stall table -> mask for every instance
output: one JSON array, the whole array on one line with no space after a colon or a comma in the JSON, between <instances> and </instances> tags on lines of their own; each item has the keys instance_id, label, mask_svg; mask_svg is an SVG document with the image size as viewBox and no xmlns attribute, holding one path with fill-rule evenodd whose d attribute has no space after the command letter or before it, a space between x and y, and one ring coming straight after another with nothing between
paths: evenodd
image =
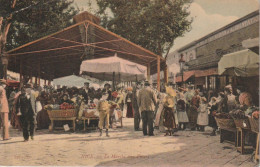
<instances>
[{"instance_id":1,"label":"stall table","mask_svg":"<svg viewBox=\"0 0 260 167\"><path fill-rule=\"evenodd\" d=\"M250 133L250 126L249 121L246 117L246 119L234 119L235 124L237 129L237 141L236 145L237 151L241 153L242 154L243 154L253 149L252 148L251 146L245 146L245 135L246 133Z\"/></svg>"},{"instance_id":2,"label":"stall table","mask_svg":"<svg viewBox=\"0 0 260 167\"><path fill-rule=\"evenodd\" d=\"M237 146L237 130L233 119L229 119L219 118L215 117L215 119L219 128L220 128L220 143L223 143L225 141L230 141L234 143L235 147ZM231 137L233 138L230 138Z\"/></svg>"},{"instance_id":3,"label":"stall table","mask_svg":"<svg viewBox=\"0 0 260 167\"><path fill-rule=\"evenodd\" d=\"M89 126L90 125L90 121L93 120L99 120L99 118L97 117L82 117L81 119L83 120L84 124L84 132L86 129L86 119L87 121L87 125Z\"/></svg>"},{"instance_id":4,"label":"stall table","mask_svg":"<svg viewBox=\"0 0 260 167\"><path fill-rule=\"evenodd\" d=\"M250 125L251 129L252 132L257 134L256 145L255 156L253 157L257 160L259 160L259 136L260 138L259 133L259 119L252 118L248 118L249 120Z\"/></svg>"},{"instance_id":5,"label":"stall table","mask_svg":"<svg viewBox=\"0 0 260 167\"><path fill-rule=\"evenodd\" d=\"M77 112L73 109L69 109L65 110L47 110L49 117L51 121L51 124L49 130L52 131L53 131L54 127L54 121L64 121L68 120L72 121L73 125L73 131L75 132L76 127L76 123L75 123L77 116Z\"/></svg>"}]
</instances>

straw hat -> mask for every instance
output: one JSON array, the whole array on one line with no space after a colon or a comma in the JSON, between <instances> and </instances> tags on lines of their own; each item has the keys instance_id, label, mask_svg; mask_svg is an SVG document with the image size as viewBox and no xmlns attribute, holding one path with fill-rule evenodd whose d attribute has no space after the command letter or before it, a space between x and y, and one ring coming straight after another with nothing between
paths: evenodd
<instances>
[{"instance_id":1,"label":"straw hat","mask_svg":"<svg viewBox=\"0 0 260 167\"><path fill-rule=\"evenodd\" d=\"M176 94L175 90L170 87L166 86L166 93L173 97L177 96L176 95Z\"/></svg>"}]
</instances>

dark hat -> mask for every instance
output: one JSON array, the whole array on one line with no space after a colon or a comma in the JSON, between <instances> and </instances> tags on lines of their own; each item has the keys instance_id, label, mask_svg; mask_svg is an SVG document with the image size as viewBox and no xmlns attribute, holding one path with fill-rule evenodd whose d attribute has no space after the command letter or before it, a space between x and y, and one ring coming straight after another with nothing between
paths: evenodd
<instances>
[{"instance_id":1,"label":"dark hat","mask_svg":"<svg viewBox=\"0 0 260 167\"><path fill-rule=\"evenodd\" d=\"M85 82L84 85L89 85L89 82Z\"/></svg>"},{"instance_id":2,"label":"dark hat","mask_svg":"<svg viewBox=\"0 0 260 167\"><path fill-rule=\"evenodd\" d=\"M141 85L141 82L137 81L139 82L136 82L136 85Z\"/></svg>"},{"instance_id":3,"label":"dark hat","mask_svg":"<svg viewBox=\"0 0 260 167\"><path fill-rule=\"evenodd\" d=\"M146 86L150 86L150 85L149 81L145 81L144 85Z\"/></svg>"}]
</instances>

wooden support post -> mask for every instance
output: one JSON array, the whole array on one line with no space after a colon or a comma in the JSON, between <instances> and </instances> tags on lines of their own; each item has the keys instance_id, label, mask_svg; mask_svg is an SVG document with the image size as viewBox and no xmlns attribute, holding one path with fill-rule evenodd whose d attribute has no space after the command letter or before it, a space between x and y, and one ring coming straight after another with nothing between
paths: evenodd
<instances>
[{"instance_id":1,"label":"wooden support post","mask_svg":"<svg viewBox=\"0 0 260 167\"><path fill-rule=\"evenodd\" d=\"M48 80L48 84L50 87L51 83L51 80Z\"/></svg>"},{"instance_id":2,"label":"wooden support post","mask_svg":"<svg viewBox=\"0 0 260 167\"><path fill-rule=\"evenodd\" d=\"M160 58L158 55L157 60L157 89L160 93Z\"/></svg>"},{"instance_id":3,"label":"wooden support post","mask_svg":"<svg viewBox=\"0 0 260 167\"><path fill-rule=\"evenodd\" d=\"M23 63L21 59L20 64L20 83L23 83Z\"/></svg>"},{"instance_id":4,"label":"wooden support post","mask_svg":"<svg viewBox=\"0 0 260 167\"><path fill-rule=\"evenodd\" d=\"M32 71L30 74L30 83L32 83Z\"/></svg>"},{"instance_id":5,"label":"wooden support post","mask_svg":"<svg viewBox=\"0 0 260 167\"><path fill-rule=\"evenodd\" d=\"M40 87L40 83L41 73L41 68L39 63L38 68L38 82L37 82Z\"/></svg>"},{"instance_id":6,"label":"wooden support post","mask_svg":"<svg viewBox=\"0 0 260 167\"><path fill-rule=\"evenodd\" d=\"M147 66L147 80L150 81L150 62Z\"/></svg>"},{"instance_id":7,"label":"wooden support post","mask_svg":"<svg viewBox=\"0 0 260 167\"><path fill-rule=\"evenodd\" d=\"M36 75L35 79L35 83L34 81L35 85L37 85L37 84L38 79Z\"/></svg>"},{"instance_id":8,"label":"wooden support post","mask_svg":"<svg viewBox=\"0 0 260 167\"><path fill-rule=\"evenodd\" d=\"M46 78L44 81L44 86L46 86Z\"/></svg>"},{"instance_id":9,"label":"wooden support post","mask_svg":"<svg viewBox=\"0 0 260 167\"><path fill-rule=\"evenodd\" d=\"M167 64L164 70L164 78L165 84L168 84L168 69Z\"/></svg>"}]
</instances>

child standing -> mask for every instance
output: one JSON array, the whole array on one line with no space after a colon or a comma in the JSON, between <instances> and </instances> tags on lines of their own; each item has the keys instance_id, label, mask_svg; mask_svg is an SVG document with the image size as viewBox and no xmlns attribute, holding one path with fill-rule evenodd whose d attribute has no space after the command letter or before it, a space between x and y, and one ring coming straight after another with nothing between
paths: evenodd
<instances>
[{"instance_id":1,"label":"child standing","mask_svg":"<svg viewBox=\"0 0 260 167\"><path fill-rule=\"evenodd\" d=\"M208 114L207 101L205 97L202 97L201 100L198 110L198 114L197 123L198 126L200 131L205 131L205 126L209 125L208 124Z\"/></svg>"}]
</instances>

